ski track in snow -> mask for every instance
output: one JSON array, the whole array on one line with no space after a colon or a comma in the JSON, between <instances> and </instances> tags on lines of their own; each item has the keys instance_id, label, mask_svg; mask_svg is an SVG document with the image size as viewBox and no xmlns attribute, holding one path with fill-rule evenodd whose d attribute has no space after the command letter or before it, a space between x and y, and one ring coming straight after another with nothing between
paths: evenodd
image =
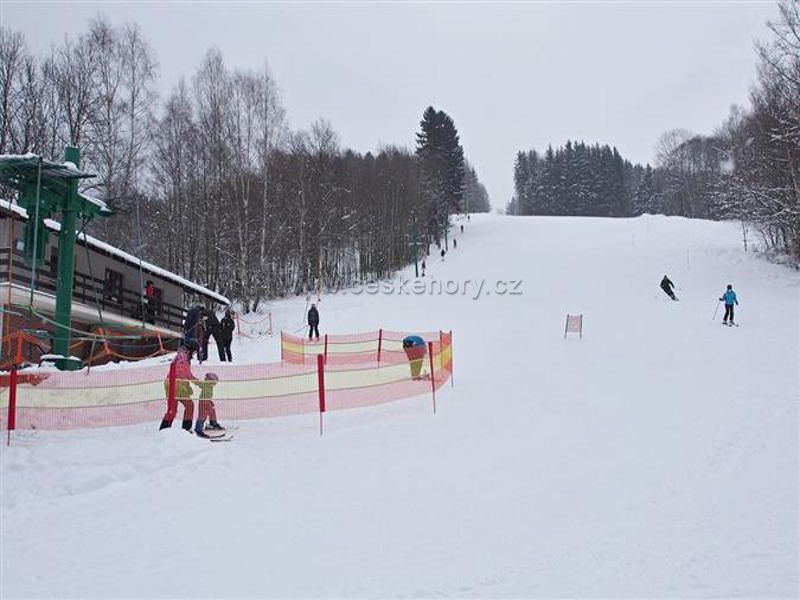
<instances>
[{"instance_id":1,"label":"ski track in snow","mask_svg":"<svg viewBox=\"0 0 800 600\"><path fill-rule=\"evenodd\" d=\"M523 280L522 296L438 296L342 294L324 296L320 305L322 333L362 332L381 327L398 330L454 330L454 385L439 392L435 416L427 396L364 409L326 413L324 438L319 436L317 415L241 422L232 444L211 444L175 429L158 433L156 424L102 430L14 433L11 447L2 446L1 598L398 597L798 597L798 315L800 276L742 251L739 225L650 216L632 219L513 218L475 215L444 262L432 255L428 261L428 279ZM279 329L294 331L303 321L304 297L272 302L275 337L234 342L237 363L279 359ZM729 282L739 294L738 329L720 328L721 311L711 320L716 300ZM563 339L565 313L584 313L584 338ZM665 272L676 283L679 302L671 302L657 286Z\"/></svg>"}]
</instances>

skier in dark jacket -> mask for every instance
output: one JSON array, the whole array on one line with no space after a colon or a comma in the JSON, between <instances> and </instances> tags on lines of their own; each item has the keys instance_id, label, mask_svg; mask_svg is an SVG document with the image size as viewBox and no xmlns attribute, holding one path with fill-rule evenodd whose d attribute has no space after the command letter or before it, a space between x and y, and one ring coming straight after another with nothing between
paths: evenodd
<instances>
[{"instance_id":1,"label":"skier in dark jacket","mask_svg":"<svg viewBox=\"0 0 800 600\"><path fill-rule=\"evenodd\" d=\"M199 344L201 334L200 317L204 309L203 306L198 304L192 307L187 313L184 322L184 333L183 342L193 339Z\"/></svg>"},{"instance_id":2,"label":"skier in dark jacket","mask_svg":"<svg viewBox=\"0 0 800 600\"><path fill-rule=\"evenodd\" d=\"M725 312L723 320L723 325L728 324L728 319L730 319L730 326L735 325L734 320L734 304L738 305L738 302L736 294L732 289L732 285L728 284L726 291L719 300L725 302Z\"/></svg>"},{"instance_id":3,"label":"skier in dark jacket","mask_svg":"<svg viewBox=\"0 0 800 600\"><path fill-rule=\"evenodd\" d=\"M674 286L673 282L665 275L660 284L661 289L673 300L677 300L677 299L672 289Z\"/></svg>"},{"instance_id":4,"label":"skier in dark jacket","mask_svg":"<svg viewBox=\"0 0 800 600\"><path fill-rule=\"evenodd\" d=\"M230 309L226 310L225 315L221 321L219 337L217 339L220 361L223 362L227 361L232 362L231 346L232 342L233 332L235 329L235 324Z\"/></svg>"},{"instance_id":5,"label":"skier in dark jacket","mask_svg":"<svg viewBox=\"0 0 800 600\"><path fill-rule=\"evenodd\" d=\"M198 354L198 360L202 365L202 362L208 360L208 343L213 336L216 345L220 346L219 338L220 328L220 324L213 310L208 309L204 309L201 317L202 333L202 337L200 341L200 350Z\"/></svg>"},{"instance_id":6,"label":"skier in dark jacket","mask_svg":"<svg viewBox=\"0 0 800 600\"><path fill-rule=\"evenodd\" d=\"M307 316L309 328L309 339L311 339L314 334L319 341L319 332L318 328L319 322L319 313L314 303L312 303Z\"/></svg>"}]
</instances>

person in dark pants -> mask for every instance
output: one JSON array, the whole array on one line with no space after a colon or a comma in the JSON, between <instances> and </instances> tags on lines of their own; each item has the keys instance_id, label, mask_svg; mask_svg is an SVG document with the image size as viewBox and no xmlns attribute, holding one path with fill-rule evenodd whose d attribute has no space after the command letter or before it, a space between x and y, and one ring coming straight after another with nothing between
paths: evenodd
<instances>
[{"instance_id":1,"label":"person in dark pants","mask_svg":"<svg viewBox=\"0 0 800 600\"><path fill-rule=\"evenodd\" d=\"M320 336L318 328L319 322L319 313L314 303L312 303L307 316L309 328L309 340L315 335L318 341Z\"/></svg>"},{"instance_id":2,"label":"person in dark pants","mask_svg":"<svg viewBox=\"0 0 800 600\"><path fill-rule=\"evenodd\" d=\"M675 286L672 281L665 275L660 284L661 289L673 300L677 300L672 288Z\"/></svg>"},{"instance_id":3,"label":"person in dark pants","mask_svg":"<svg viewBox=\"0 0 800 600\"><path fill-rule=\"evenodd\" d=\"M232 342L233 332L235 329L235 324L230 309L228 309L220 323L220 331L218 339L218 348L220 361L223 362L227 361L232 362L231 346Z\"/></svg>"},{"instance_id":4,"label":"person in dark pants","mask_svg":"<svg viewBox=\"0 0 800 600\"><path fill-rule=\"evenodd\" d=\"M200 351L198 355L198 359L201 364L204 361L208 360L208 345L211 338L214 338L215 344L220 345L219 338L220 328L220 324L213 310L208 309L204 309L201 316L202 332L202 338L200 341Z\"/></svg>"},{"instance_id":5,"label":"person in dark pants","mask_svg":"<svg viewBox=\"0 0 800 600\"><path fill-rule=\"evenodd\" d=\"M184 330L183 343L193 338L198 344L201 337L201 331L200 318L204 309L203 306L198 304L192 307L187 313L184 322Z\"/></svg>"},{"instance_id":6,"label":"person in dark pants","mask_svg":"<svg viewBox=\"0 0 800 600\"><path fill-rule=\"evenodd\" d=\"M734 304L738 305L738 302L736 294L732 289L732 285L728 284L726 291L719 300L725 302L725 313L723 319L723 325L728 324L728 319L731 326L735 325L734 320Z\"/></svg>"}]
</instances>

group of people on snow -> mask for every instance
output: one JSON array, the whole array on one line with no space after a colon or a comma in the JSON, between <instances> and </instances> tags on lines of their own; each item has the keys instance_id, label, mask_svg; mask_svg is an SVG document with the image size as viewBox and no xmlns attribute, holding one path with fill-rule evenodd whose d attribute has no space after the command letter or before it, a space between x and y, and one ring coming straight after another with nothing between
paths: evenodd
<instances>
[{"instance_id":1,"label":"group of people on snow","mask_svg":"<svg viewBox=\"0 0 800 600\"><path fill-rule=\"evenodd\" d=\"M220 322L214 311L200 305L196 305L188 311L184 323L184 340L194 339L198 345L198 359L201 364L208 359L208 349L209 341L213 338L218 350L219 360L223 362L232 362L232 356L231 347L235 325L232 312L229 308Z\"/></svg>"},{"instance_id":2,"label":"group of people on snow","mask_svg":"<svg viewBox=\"0 0 800 600\"><path fill-rule=\"evenodd\" d=\"M723 319L723 325L735 326L734 317L734 306L739 304L736 294L731 284L728 284L724 293L719 299L719 302L724 302L725 312ZM675 286L673 282L665 274L660 284L661 289L674 301L678 300L673 290Z\"/></svg>"}]
</instances>

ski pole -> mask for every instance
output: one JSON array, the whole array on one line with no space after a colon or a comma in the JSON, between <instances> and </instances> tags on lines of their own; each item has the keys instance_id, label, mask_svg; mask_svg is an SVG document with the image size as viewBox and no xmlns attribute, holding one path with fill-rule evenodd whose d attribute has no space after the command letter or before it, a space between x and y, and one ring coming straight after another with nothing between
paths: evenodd
<instances>
[{"instance_id":1,"label":"ski pole","mask_svg":"<svg viewBox=\"0 0 800 600\"><path fill-rule=\"evenodd\" d=\"M712 317L712 321L715 320L716 315L718 311L720 303L719 299L716 304L714 314Z\"/></svg>"}]
</instances>

